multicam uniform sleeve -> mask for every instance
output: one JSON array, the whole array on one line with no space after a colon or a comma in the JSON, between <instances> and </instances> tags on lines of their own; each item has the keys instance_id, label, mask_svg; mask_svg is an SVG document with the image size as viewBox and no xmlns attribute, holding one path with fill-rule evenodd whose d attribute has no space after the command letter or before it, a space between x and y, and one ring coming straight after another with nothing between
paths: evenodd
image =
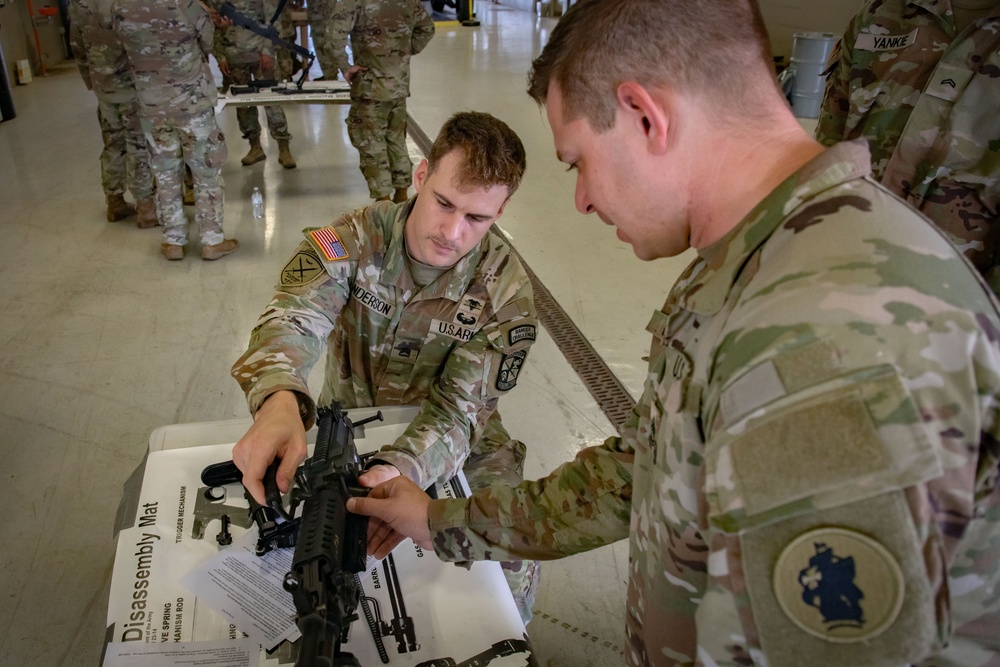
<instances>
[{"instance_id":1,"label":"multicam uniform sleeve","mask_svg":"<svg viewBox=\"0 0 1000 667\"><path fill-rule=\"evenodd\" d=\"M467 342L455 348L450 354L416 417L397 441L379 451L379 459L391 464L424 488L439 479L446 479L456 474L469 454L471 442L481 435L488 418L495 412L499 398L513 388L530 346L534 341L534 333L529 337L515 336L519 328L537 328L537 319L532 301L530 284L526 280L502 309Z\"/></svg>"},{"instance_id":2,"label":"multicam uniform sleeve","mask_svg":"<svg viewBox=\"0 0 1000 667\"><path fill-rule=\"evenodd\" d=\"M620 437L610 437L603 444L582 449L572 461L564 464L543 479L524 482L514 488L496 485L478 492L468 499L446 499L432 501L429 510L429 526L437 555L447 561L488 560L550 560L597 548L628 537L631 507L633 450L630 444L638 419L634 410Z\"/></svg>"},{"instance_id":3,"label":"multicam uniform sleeve","mask_svg":"<svg viewBox=\"0 0 1000 667\"><path fill-rule=\"evenodd\" d=\"M211 20L205 6L195 0L189 0L182 4L182 10L197 33L199 46L205 59L212 53L214 37L214 25Z\"/></svg>"},{"instance_id":4,"label":"multicam uniform sleeve","mask_svg":"<svg viewBox=\"0 0 1000 667\"><path fill-rule=\"evenodd\" d=\"M231 373L246 394L249 409L254 415L269 395L282 390L296 391L306 428L311 427L315 414L315 408L307 384L309 373L325 349L328 336L349 297L348 281L356 260L344 260L334 265L335 269L324 269L313 245L304 241L283 270L277 291L253 330L247 350L233 366ZM311 275L302 274L301 266L314 267Z\"/></svg>"},{"instance_id":5,"label":"multicam uniform sleeve","mask_svg":"<svg viewBox=\"0 0 1000 667\"><path fill-rule=\"evenodd\" d=\"M354 28L357 12L359 8L357 0L337 0L328 20L326 32L327 38L326 49L328 58L333 61L341 72L345 72L352 66L347 56L347 49L350 32Z\"/></svg>"},{"instance_id":6,"label":"multicam uniform sleeve","mask_svg":"<svg viewBox=\"0 0 1000 667\"><path fill-rule=\"evenodd\" d=\"M412 31L411 44L411 54L415 55L421 52L431 40L435 34L434 21L424 8L423 3L416 0L410 0L414 6L414 13L415 23Z\"/></svg>"},{"instance_id":7,"label":"multicam uniform sleeve","mask_svg":"<svg viewBox=\"0 0 1000 667\"><path fill-rule=\"evenodd\" d=\"M831 54L828 69L832 68L827 77L826 89L815 132L815 139L824 145L830 146L845 139L846 125L851 105L850 101L853 60L853 47L856 35L857 16L850 23Z\"/></svg>"},{"instance_id":8,"label":"multicam uniform sleeve","mask_svg":"<svg viewBox=\"0 0 1000 667\"><path fill-rule=\"evenodd\" d=\"M82 13L78 8L77 3L74 2L69 4L70 26L70 43L73 56L79 70L82 78L88 89L92 87L90 75L90 70L86 47L80 26L83 19Z\"/></svg>"},{"instance_id":9,"label":"multicam uniform sleeve","mask_svg":"<svg viewBox=\"0 0 1000 667\"><path fill-rule=\"evenodd\" d=\"M264 37L243 28L238 28L246 34L240 36L246 40L247 50L253 50L270 57L274 59L276 49L275 44L270 40ZM262 25L267 26L276 9L276 5L266 0L257 0L249 6L253 8L249 13L250 17Z\"/></svg>"}]
</instances>

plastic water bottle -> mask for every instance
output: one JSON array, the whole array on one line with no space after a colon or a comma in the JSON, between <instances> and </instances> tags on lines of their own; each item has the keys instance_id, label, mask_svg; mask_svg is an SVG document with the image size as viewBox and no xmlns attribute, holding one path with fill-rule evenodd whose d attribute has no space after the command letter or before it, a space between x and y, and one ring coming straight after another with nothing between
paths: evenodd
<instances>
[{"instance_id":1,"label":"plastic water bottle","mask_svg":"<svg viewBox=\"0 0 1000 667\"><path fill-rule=\"evenodd\" d=\"M258 187L254 187L251 199L253 214L254 219L260 219L264 217L263 196Z\"/></svg>"}]
</instances>

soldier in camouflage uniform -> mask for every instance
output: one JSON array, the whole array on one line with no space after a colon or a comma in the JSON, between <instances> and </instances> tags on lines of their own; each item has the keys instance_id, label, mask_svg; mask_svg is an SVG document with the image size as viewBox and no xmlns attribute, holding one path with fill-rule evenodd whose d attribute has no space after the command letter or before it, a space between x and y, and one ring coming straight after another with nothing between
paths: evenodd
<instances>
[{"instance_id":1,"label":"soldier in camouflage uniform","mask_svg":"<svg viewBox=\"0 0 1000 667\"><path fill-rule=\"evenodd\" d=\"M333 7L340 0L306 0L306 9L310 36L322 73L319 79L336 79L337 65L331 56L328 46L328 25Z\"/></svg>"},{"instance_id":2,"label":"soldier in camouflage uniform","mask_svg":"<svg viewBox=\"0 0 1000 667\"><path fill-rule=\"evenodd\" d=\"M832 59L838 62L830 75L816 135L826 145L863 136L869 140L875 178L934 220L986 278L994 291L1000 293L1000 104L1000 3L995 0L939 0L932 2L881 0L867 3L850 23Z\"/></svg>"},{"instance_id":3,"label":"soldier in camouflage uniform","mask_svg":"<svg viewBox=\"0 0 1000 667\"><path fill-rule=\"evenodd\" d=\"M410 57L422 51L434 35L434 23L419 0L337 0L327 30L329 55L351 86L352 103L347 120L349 138L360 154L360 168L368 184L371 197L378 200L406 201L412 178L412 166L406 146L406 99L409 95ZM346 50L349 37L354 64L348 60Z\"/></svg>"},{"instance_id":4,"label":"soldier in camouflage uniform","mask_svg":"<svg viewBox=\"0 0 1000 667\"><path fill-rule=\"evenodd\" d=\"M745 0L631 0L627 3L581 0L564 15L532 70L529 93L546 107L558 157L577 171L576 207L611 224L642 260L676 255L692 245L699 253L646 327L653 336L645 391L620 435L583 451L544 480L477 492L472 498L436 500L397 478L348 503L348 509L382 519L370 525L369 550L380 557L406 534L447 560L563 557L626 538L630 540L625 653L627 664L798 667L811 661L826 667L995 666L1000 658L1000 314L988 287L936 227L871 178L870 155L861 140L824 149L801 128L775 84L765 28L755 5Z\"/></svg>"},{"instance_id":5,"label":"soldier in camouflage uniform","mask_svg":"<svg viewBox=\"0 0 1000 667\"><path fill-rule=\"evenodd\" d=\"M220 71L229 77L232 84L243 86L248 85L252 79L263 80L276 80L276 49L271 41L245 28L232 26L224 28L225 38L219 63ZM260 142L261 129L257 106L241 106L235 109L242 136L251 144L248 153L240 161L245 167L267 159ZM287 170L297 166L289 147L291 137L282 105L265 105L264 110L271 136L279 143L279 163ZM267 25L277 6L269 0L228 0L237 11L260 24ZM215 10L221 6L222 2L214 2Z\"/></svg>"},{"instance_id":6,"label":"soldier in camouflage uniform","mask_svg":"<svg viewBox=\"0 0 1000 667\"><path fill-rule=\"evenodd\" d=\"M290 43L296 43L297 38L296 29L292 17L292 11L302 11L301 0L289 0L284 6L278 21L279 36L284 40ZM276 65L275 70L276 78L280 81L287 81L292 79L297 71L296 67L302 67L297 55L293 56L292 52L288 49L283 47L276 47Z\"/></svg>"},{"instance_id":7,"label":"soldier in camouflage uniform","mask_svg":"<svg viewBox=\"0 0 1000 667\"><path fill-rule=\"evenodd\" d=\"M221 172L227 153L224 137L215 120L214 109L217 93L207 60L212 48L213 26L206 9L195 0L167 0L151 4L142 0L114 0L112 8L115 29L125 48L138 92L143 127L151 153L152 168L157 181L157 205L163 232L162 252L168 260L181 260L189 237L182 202L182 163L186 163L192 170L195 193L195 218L200 231L202 259L213 260L235 251L239 245L235 239L225 239L223 232L223 186Z\"/></svg>"},{"instance_id":8,"label":"soldier in camouflage uniform","mask_svg":"<svg viewBox=\"0 0 1000 667\"><path fill-rule=\"evenodd\" d=\"M537 327L528 276L504 240L490 229L519 183L525 166L523 145L510 128L488 114L460 113L446 123L427 158L416 168L416 198L402 204L378 203L343 216L327 228L306 230L306 239L282 271L278 292L254 329L248 350L234 365L232 373L246 393L255 425L235 447L233 458L244 472L244 484L259 497L264 497L259 479L276 454L282 459L278 485L285 490L305 453L304 428L313 425L315 411L307 383L309 371L328 347L325 381L318 403L326 406L336 399L346 407L420 405L422 410L399 439L379 451L378 462L360 481L371 486L400 473L423 487L452 476L463 466L471 488L483 488L499 478L512 486L521 481L525 447L506 433L497 410L498 399L515 385ZM504 563L505 573L525 622L529 620L536 576L534 562Z\"/></svg>"},{"instance_id":9,"label":"soldier in camouflage uniform","mask_svg":"<svg viewBox=\"0 0 1000 667\"><path fill-rule=\"evenodd\" d=\"M111 24L111 0L72 0L68 6L71 23L70 37L73 54L87 88L94 92L98 100L98 118L102 133L104 148L100 158L103 188L106 196L107 220L113 222L137 213L137 226L142 229L158 225L154 197L154 184L149 162L149 155L139 119L138 100L125 52ZM126 183L136 200L136 209L127 203L124 198Z\"/></svg>"}]
</instances>

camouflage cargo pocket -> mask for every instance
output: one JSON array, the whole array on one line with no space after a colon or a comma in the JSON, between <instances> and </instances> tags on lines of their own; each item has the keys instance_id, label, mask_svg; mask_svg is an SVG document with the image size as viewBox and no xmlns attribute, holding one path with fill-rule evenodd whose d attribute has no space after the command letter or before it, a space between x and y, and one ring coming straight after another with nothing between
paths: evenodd
<instances>
[{"instance_id":1,"label":"camouflage cargo pocket","mask_svg":"<svg viewBox=\"0 0 1000 667\"><path fill-rule=\"evenodd\" d=\"M215 130L208 136L208 144L206 152L206 164L212 168L221 168L228 156L228 151L222 130Z\"/></svg>"}]
</instances>

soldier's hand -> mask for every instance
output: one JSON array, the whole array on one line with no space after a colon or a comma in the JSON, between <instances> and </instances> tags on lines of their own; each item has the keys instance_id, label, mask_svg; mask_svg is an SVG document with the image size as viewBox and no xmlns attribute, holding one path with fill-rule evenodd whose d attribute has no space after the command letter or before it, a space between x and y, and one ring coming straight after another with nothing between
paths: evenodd
<instances>
[{"instance_id":1,"label":"soldier's hand","mask_svg":"<svg viewBox=\"0 0 1000 667\"><path fill-rule=\"evenodd\" d=\"M369 488L375 487L396 477L400 476L400 472L395 466L387 464L381 463L369 468L362 474L358 478L359 483L363 486Z\"/></svg>"},{"instance_id":2,"label":"soldier's hand","mask_svg":"<svg viewBox=\"0 0 1000 667\"><path fill-rule=\"evenodd\" d=\"M222 16L218 10L203 5L206 9L209 15L209 17L214 26L221 28L229 27L233 25L232 20L228 17Z\"/></svg>"},{"instance_id":3,"label":"soldier's hand","mask_svg":"<svg viewBox=\"0 0 1000 667\"><path fill-rule=\"evenodd\" d=\"M274 58L267 54L261 52L260 59L260 67L262 71L266 72L274 68Z\"/></svg>"},{"instance_id":4,"label":"soldier's hand","mask_svg":"<svg viewBox=\"0 0 1000 667\"><path fill-rule=\"evenodd\" d=\"M379 559L385 558L399 543L408 537L424 550L433 551L433 545L428 524L428 507L432 499L406 476L398 476L374 488L367 497L354 497L347 500L348 511L371 517L368 528L368 553Z\"/></svg>"},{"instance_id":5,"label":"soldier's hand","mask_svg":"<svg viewBox=\"0 0 1000 667\"><path fill-rule=\"evenodd\" d=\"M217 61L219 68L220 72L225 76L230 76L231 74L229 64L227 59L223 58L219 58Z\"/></svg>"},{"instance_id":6,"label":"soldier's hand","mask_svg":"<svg viewBox=\"0 0 1000 667\"><path fill-rule=\"evenodd\" d=\"M254 424L233 448L233 461L242 472L244 486L260 504L266 505L265 493L262 480L268 467L276 457L281 460L276 477L278 488L283 493L287 493L291 488L296 470L307 455L306 437L295 395L292 391L279 391L269 397L256 413Z\"/></svg>"},{"instance_id":7,"label":"soldier's hand","mask_svg":"<svg viewBox=\"0 0 1000 667\"><path fill-rule=\"evenodd\" d=\"M352 65L348 70L344 72L345 79L349 84L353 84L354 79L359 72L367 71L367 67L356 65Z\"/></svg>"}]
</instances>

